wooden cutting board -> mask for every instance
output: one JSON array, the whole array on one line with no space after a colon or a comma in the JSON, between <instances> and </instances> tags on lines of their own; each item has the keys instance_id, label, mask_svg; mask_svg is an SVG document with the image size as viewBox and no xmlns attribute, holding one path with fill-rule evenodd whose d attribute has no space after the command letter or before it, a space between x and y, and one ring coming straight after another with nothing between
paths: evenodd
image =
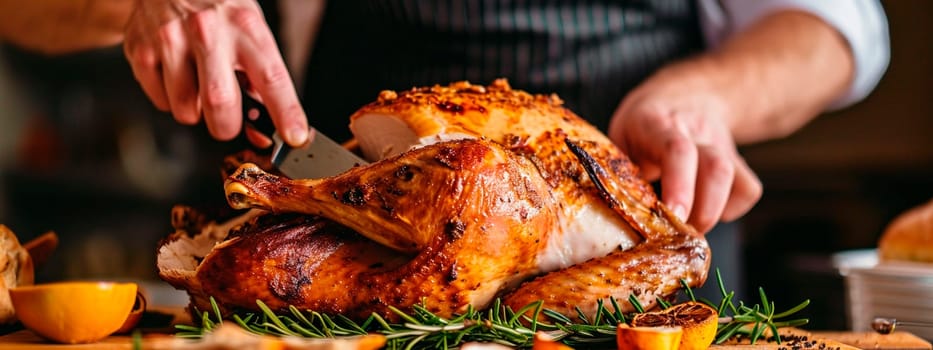
<instances>
[{"instance_id":1,"label":"wooden cutting board","mask_svg":"<svg viewBox=\"0 0 933 350\"><path fill-rule=\"evenodd\" d=\"M709 349L716 350L798 350L810 349L827 350L874 349L885 350L889 349L932 350L930 343L908 332L898 331L888 335L882 335L872 332L837 332L815 331L787 328L782 328L780 332L784 340L781 344L759 341L755 345L733 342L721 345L714 345ZM49 342L27 330L21 330L0 336L0 350L129 350L133 349L133 338L128 335L115 335L93 344L62 345ZM178 308L166 308L150 307L144 318L156 319L157 328L143 328L142 349L165 349L167 343L178 344L171 335L175 324L190 324L189 314ZM196 349L196 346L185 346L178 349ZM800 341L805 336L809 343Z\"/></svg>"},{"instance_id":2,"label":"wooden cutting board","mask_svg":"<svg viewBox=\"0 0 933 350\"><path fill-rule=\"evenodd\" d=\"M930 343L910 333L902 332L897 332L887 335L882 335L871 332L801 332L808 335L807 339L812 341L809 347L801 346L804 344L785 340L782 344L758 342L754 345L736 343L712 346L710 350L738 350L821 349L825 350L832 349L846 350L851 349L907 349L912 350L931 349ZM26 329L0 337L0 349L7 350L82 350L86 349L115 350L129 350L133 349L131 336L111 336L100 342L91 344L65 345L49 343ZM142 349L151 348L153 344L164 343L164 339L170 336L163 334L148 334L143 337Z\"/></svg>"},{"instance_id":3,"label":"wooden cutting board","mask_svg":"<svg viewBox=\"0 0 933 350\"><path fill-rule=\"evenodd\" d=\"M22 330L6 335L0 337L0 349L7 350L50 350L54 349L69 350L89 350L93 349L106 350L128 350L133 349L131 336L111 336L99 342L87 344L83 344L67 345L51 343L39 337L30 331L26 330ZM146 344L143 344L143 349L147 349Z\"/></svg>"}]
</instances>

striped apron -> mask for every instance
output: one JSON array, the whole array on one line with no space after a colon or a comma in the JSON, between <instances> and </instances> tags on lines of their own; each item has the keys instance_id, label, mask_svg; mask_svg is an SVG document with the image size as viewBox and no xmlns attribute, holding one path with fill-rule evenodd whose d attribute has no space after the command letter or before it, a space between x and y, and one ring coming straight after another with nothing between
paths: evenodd
<instances>
[{"instance_id":1,"label":"striped apron","mask_svg":"<svg viewBox=\"0 0 933 350\"><path fill-rule=\"evenodd\" d=\"M450 0L428 1L404 0L330 0L307 69L303 95L305 107L315 126L340 141L350 137L347 117L361 106L375 99L379 91L385 89L400 90L422 85L445 84L459 79L485 84L499 77L507 77L513 87L533 92L559 94L569 108L604 130L612 113L626 93L662 65L695 52L703 47L694 0L613 1L607 0L564 1L512 0Z\"/></svg>"}]
</instances>

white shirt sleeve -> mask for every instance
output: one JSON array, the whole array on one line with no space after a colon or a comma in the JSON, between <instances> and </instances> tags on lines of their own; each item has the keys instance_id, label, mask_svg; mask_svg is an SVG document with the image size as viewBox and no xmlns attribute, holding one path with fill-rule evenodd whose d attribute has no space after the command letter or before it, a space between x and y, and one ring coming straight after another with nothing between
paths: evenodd
<instances>
[{"instance_id":1,"label":"white shirt sleeve","mask_svg":"<svg viewBox=\"0 0 933 350\"><path fill-rule=\"evenodd\" d=\"M785 9L795 9L808 12L822 19L835 28L847 41L854 57L855 67L855 75L848 92L828 106L830 110L844 108L860 101L870 94L886 71L890 57L890 48L887 19L880 2L876 0L699 0L700 21L707 44L711 47L716 47L731 35L744 29L759 19L774 12Z\"/></svg>"}]
</instances>

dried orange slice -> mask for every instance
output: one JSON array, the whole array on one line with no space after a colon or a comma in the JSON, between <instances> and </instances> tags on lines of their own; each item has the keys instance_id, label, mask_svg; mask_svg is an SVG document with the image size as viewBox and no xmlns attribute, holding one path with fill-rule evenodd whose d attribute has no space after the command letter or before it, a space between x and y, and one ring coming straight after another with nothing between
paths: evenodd
<instances>
[{"instance_id":1,"label":"dried orange slice","mask_svg":"<svg viewBox=\"0 0 933 350\"><path fill-rule=\"evenodd\" d=\"M532 346L532 350L572 350L572 348L560 342L555 340L547 334L539 331L535 333L533 340Z\"/></svg>"},{"instance_id":2,"label":"dried orange slice","mask_svg":"<svg viewBox=\"0 0 933 350\"><path fill-rule=\"evenodd\" d=\"M654 327L632 327L622 323L617 327L617 343L618 349L645 350L678 350L682 339L683 331L681 327L662 326Z\"/></svg>"},{"instance_id":3,"label":"dried orange slice","mask_svg":"<svg viewBox=\"0 0 933 350\"><path fill-rule=\"evenodd\" d=\"M647 327L681 327L683 334L680 340L679 350L694 350L707 349L712 343L715 337L718 325L718 312L710 306L700 302L690 301L678 304L660 311L636 314L631 321L632 328Z\"/></svg>"},{"instance_id":4,"label":"dried orange slice","mask_svg":"<svg viewBox=\"0 0 933 350\"><path fill-rule=\"evenodd\" d=\"M60 282L13 288L9 291L16 316L26 327L43 337L61 343L85 343L97 341L106 337L116 331L124 324L136 301L137 285L133 283L87 282Z\"/></svg>"}]
</instances>

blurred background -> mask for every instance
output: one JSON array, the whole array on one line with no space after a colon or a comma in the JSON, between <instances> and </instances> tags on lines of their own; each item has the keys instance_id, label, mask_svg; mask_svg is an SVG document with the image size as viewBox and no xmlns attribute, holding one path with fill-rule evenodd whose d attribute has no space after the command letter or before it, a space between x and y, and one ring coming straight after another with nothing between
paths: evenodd
<instances>
[{"instance_id":1,"label":"blurred background","mask_svg":"<svg viewBox=\"0 0 933 350\"><path fill-rule=\"evenodd\" d=\"M244 142L219 143L212 140L203 127L180 126L168 115L154 110L133 78L120 46L63 56L46 56L12 45L0 46L0 223L8 225L24 242L48 230L55 230L62 240L50 263L38 272L38 281L69 279L124 279L156 281L155 255L159 240L171 233L169 210L176 204L203 206L225 205L219 170L222 156L247 147ZM789 138L743 148L742 152L765 184L764 199L741 221L745 249L746 295L756 295L760 285L782 309L806 299L812 300L807 312L814 328L845 329L844 284L830 261L834 252L874 247L886 224L896 215L933 197L933 40L933 2L921 0L883 2L889 21L892 51L890 68L874 93L864 101L848 109L824 115Z\"/></svg>"}]
</instances>

